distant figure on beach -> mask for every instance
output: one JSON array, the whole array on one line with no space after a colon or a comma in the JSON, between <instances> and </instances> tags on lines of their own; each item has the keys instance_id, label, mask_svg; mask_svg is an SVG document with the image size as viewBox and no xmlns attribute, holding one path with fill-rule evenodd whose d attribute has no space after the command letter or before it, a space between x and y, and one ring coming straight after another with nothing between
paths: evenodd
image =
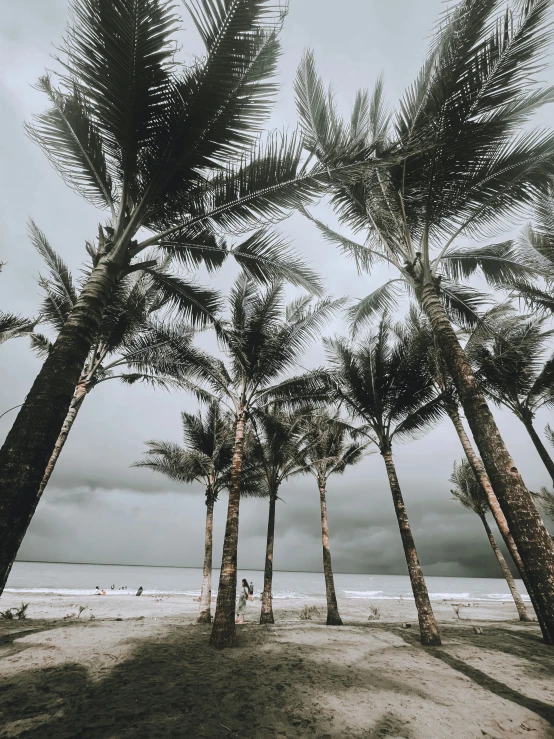
<instances>
[{"instance_id":1,"label":"distant figure on beach","mask_svg":"<svg viewBox=\"0 0 554 739\"><path fill-rule=\"evenodd\" d=\"M250 582L249 589L249 594L251 597L254 593L254 587L252 582Z\"/></svg>"},{"instance_id":2,"label":"distant figure on beach","mask_svg":"<svg viewBox=\"0 0 554 739\"><path fill-rule=\"evenodd\" d=\"M112 584L111 586L111 590L115 590L115 584Z\"/></svg>"},{"instance_id":3,"label":"distant figure on beach","mask_svg":"<svg viewBox=\"0 0 554 739\"><path fill-rule=\"evenodd\" d=\"M106 591L104 590L102 590L101 592L101 596L102 594L103 596L106 595Z\"/></svg>"},{"instance_id":4,"label":"distant figure on beach","mask_svg":"<svg viewBox=\"0 0 554 739\"><path fill-rule=\"evenodd\" d=\"M239 596L237 610L236 623L239 624L244 623L245 619L246 607L246 603L248 599L252 599L249 591L249 587L248 583L246 579L242 579L241 591Z\"/></svg>"},{"instance_id":5,"label":"distant figure on beach","mask_svg":"<svg viewBox=\"0 0 554 739\"><path fill-rule=\"evenodd\" d=\"M141 596L143 592L143 588L144 587L140 586L137 591L136 596Z\"/></svg>"},{"instance_id":6,"label":"distant figure on beach","mask_svg":"<svg viewBox=\"0 0 554 739\"><path fill-rule=\"evenodd\" d=\"M99 586L96 586L95 593L95 595L101 595Z\"/></svg>"}]
</instances>

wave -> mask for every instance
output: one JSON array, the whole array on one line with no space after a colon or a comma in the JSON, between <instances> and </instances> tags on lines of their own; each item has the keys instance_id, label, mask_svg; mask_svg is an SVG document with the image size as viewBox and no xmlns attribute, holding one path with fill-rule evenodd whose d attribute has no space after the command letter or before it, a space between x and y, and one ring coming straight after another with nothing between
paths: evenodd
<instances>
[{"instance_id":1,"label":"wave","mask_svg":"<svg viewBox=\"0 0 554 739\"><path fill-rule=\"evenodd\" d=\"M359 599L372 598L383 594L383 591L358 591L344 590L343 592L345 593L347 598L355 599Z\"/></svg>"}]
</instances>

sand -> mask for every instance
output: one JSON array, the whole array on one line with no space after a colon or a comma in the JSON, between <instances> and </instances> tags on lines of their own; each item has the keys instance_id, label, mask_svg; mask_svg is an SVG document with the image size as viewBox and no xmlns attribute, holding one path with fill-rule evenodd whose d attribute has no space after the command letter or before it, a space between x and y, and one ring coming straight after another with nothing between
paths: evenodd
<instances>
[{"instance_id":1,"label":"sand","mask_svg":"<svg viewBox=\"0 0 554 739\"><path fill-rule=\"evenodd\" d=\"M85 597L46 595L24 596L30 604L26 621L0 621L0 737L94 738L99 739L177 737L329 738L460 739L529 737L535 739L554 737L554 648L543 645L537 625L516 622L513 603L463 603L459 619L450 602L434 603L443 636L442 648L424 648L419 644L414 606L408 601L339 600L344 627L325 627L323 602L314 599L275 601L276 625L258 626L259 602L248 603L247 623L239 628L239 646L219 652L208 646L210 627L194 624L198 605L191 596L110 595ZM303 605L318 605L322 617L309 621L299 620ZM1 598L1 610L20 603L22 597L7 593ZM367 621L370 604L380 608L380 620ZM474 633L474 625L483 628L483 634ZM79 605L87 607L77 619Z\"/></svg>"}]
</instances>

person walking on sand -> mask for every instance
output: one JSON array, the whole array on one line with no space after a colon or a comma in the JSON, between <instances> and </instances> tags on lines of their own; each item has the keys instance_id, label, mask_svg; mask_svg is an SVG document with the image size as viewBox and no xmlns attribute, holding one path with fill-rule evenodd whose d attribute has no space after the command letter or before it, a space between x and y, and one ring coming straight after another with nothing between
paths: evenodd
<instances>
[{"instance_id":1,"label":"person walking on sand","mask_svg":"<svg viewBox=\"0 0 554 739\"><path fill-rule=\"evenodd\" d=\"M241 624L245 622L246 605L247 599L252 599L249 592L249 587L248 583L246 579L242 579L241 591L238 600L237 612L235 624Z\"/></svg>"}]
</instances>

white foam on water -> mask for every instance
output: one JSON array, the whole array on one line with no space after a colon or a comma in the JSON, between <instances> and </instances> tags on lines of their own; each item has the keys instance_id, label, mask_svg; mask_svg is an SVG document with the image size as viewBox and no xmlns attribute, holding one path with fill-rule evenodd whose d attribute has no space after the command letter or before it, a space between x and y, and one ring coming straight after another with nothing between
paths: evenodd
<instances>
[{"instance_id":1,"label":"white foam on water","mask_svg":"<svg viewBox=\"0 0 554 739\"><path fill-rule=\"evenodd\" d=\"M355 599L359 599L374 598L383 594L383 591L379 590L380 591L359 591L343 590L347 598Z\"/></svg>"},{"instance_id":2,"label":"white foam on water","mask_svg":"<svg viewBox=\"0 0 554 739\"><path fill-rule=\"evenodd\" d=\"M471 598L471 594L467 592L459 593L453 593L446 592L442 593L429 593L430 599L442 599L446 600L463 599L472 599L477 600L477 598Z\"/></svg>"}]
</instances>

